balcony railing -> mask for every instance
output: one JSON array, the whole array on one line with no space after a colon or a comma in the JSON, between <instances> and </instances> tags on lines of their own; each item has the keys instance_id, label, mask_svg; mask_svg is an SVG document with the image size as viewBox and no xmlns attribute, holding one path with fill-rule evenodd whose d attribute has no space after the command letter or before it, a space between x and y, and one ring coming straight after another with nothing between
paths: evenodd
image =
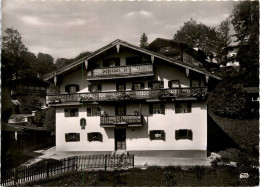
<instances>
[{"instance_id":1,"label":"balcony railing","mask_svg":"<svg viewBox=\"0 0 260 187\"><path fill-rule=\"evenodd\" d=\"M147 99L154 98L163 99L181 97L194 97L199 99L203 99L207 96L208 92L207 87L195 87L193 88L172 88L168 89L146 90L142 90L120 91L100 92L90 93L92 92L86 93L78 93L68 94L52 95L48 95L47 98L47 103L50 104L54 104L70 102L89 102L110 101L123 101L132 100Z\"/></svg>"},{"instance_id":2,"label":"balcony railing","mask_svg":"<svg viewBox=\"0 0 260 187\"><path fill-rule=\"evenodd\" d=\"M142 65L123 66L118 67L114 67L98 68L87 72L87 80L96 80L107 79L122 78L129 77L134 76L132 77L145 76L150 76L154 75L153 70L153 65L151 64L144 64Z\"/></svg>"},{"instance_id":3,"label":"balcony railing","mask_svg":"<svg viewBox=\"0 0 260 187\"><path fill-rule=\"evenodd\" d=\"M100 119L101 126L107 127L124 126L142 126L143 124L144 119L142 115L126 115L122 116L101 116Z\"/></svg>"}]
</instances>

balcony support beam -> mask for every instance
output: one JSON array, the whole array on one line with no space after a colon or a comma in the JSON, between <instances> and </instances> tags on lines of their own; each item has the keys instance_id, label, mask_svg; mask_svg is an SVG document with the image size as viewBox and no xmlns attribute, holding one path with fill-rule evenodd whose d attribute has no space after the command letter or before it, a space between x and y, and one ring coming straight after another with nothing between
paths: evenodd
<instances>
[{"instance_id":1,"label":"balcony support beam","mask_svg":"<svg viewBox=\"0 0 260 187\"><path fill-rule=\"evenodd\" d=\"M186 68L186 76L189 77L189 70L190 69Z\"/></svg>"},{"instance_id":2,"label":"balcony support beam","mask_svg":"<svg viewBox=\"0 0 260 187\"><path fill-rule=\"evenodd\" d=\"M152 65L154 62L154 56L152 54L151 59Z\"/></svg>"},{"instance_id":3,"label":"balcony support beam","mask_svg":"<svg viewBox=\"0 0 260 187\"><path fill-rule=\"evenodd\" d=\"M206 75L205 76L206 83L208 83L209 77L210 76Z\"/></svg>"},{"instance_id":4,"label":"balcony support beam","mask_svg":"<svg viewBox=\"0 0 260 187\"><path fill-rule=\"evenodd\" d=\"M117 53L119 53L120 48L120 44L118 44L116 45Z\"/></svg>"},{"instance_id":5,"label":"balcony support beam","mask_svg":"<svg viewBox=\"0 0 260 187\"><path fill-rule=\"evenodd\" d=\"M85 69L89 68L88 67L88 60L85 60Z\"/></svg>"}]
</instances>

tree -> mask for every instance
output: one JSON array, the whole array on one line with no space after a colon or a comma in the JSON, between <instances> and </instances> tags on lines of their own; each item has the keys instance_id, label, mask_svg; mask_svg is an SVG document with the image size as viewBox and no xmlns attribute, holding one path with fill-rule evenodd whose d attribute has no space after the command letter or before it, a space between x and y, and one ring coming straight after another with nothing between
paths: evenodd
<instances>
[{"instance_id":1,"label":"tree","mask_svg":"<svg viewBox=\"0 0 260 187\"><path fill-rule=\"evenodd\" d=\"M140 41L140 47L142 48L146 48L148 45L148 38L144 32L141 36Z\"/></svg>"},{"instance_id":2,"label":"tree","mask_svg":"<svg viewBox=\"0 0 260 187\"><path fill-rule=\"evenodd\" d=\"M40 98L34 95L30 95L32 96L27 96L21 99L21 104L19 108L20 112L20 113L25 114L31 114L32 112L33 111L40 110L43 103L40 100Z\"/></svg>"},{"instance_id":3,"label":"tree","mask_svg":"<svg viewBox=\"0 0 260 187\"><path fill-rule=\"evenodd\" d=\"M7 28L4 33L2 40L2 79L6 82L14 77L15 79L19 78L26 68L26 64L24 62L22 58L23 54L28 51L28 50L23 43L22 40L21 34L16 30L11 27L12 28Z\"/></svg>"},{"instance_id":4,"label":"tree","mask_svg":"<svg viewBox=\"0 0 260 187\"><path fill-rule=\"evenodd\" d=\"M52 56L48 54L38 53L37 59L35 65L34 63L34 67L37 72L41 76L45 74L53 71L56 70L56 66L55 66L53 57Z\"/></svg>"},{"instance_id":5,"label":"tree","mask_svg":"<svg viewBox=\"0 0 260 187\"><path fill-rule=\"evenodd\" d=\"M258 79L258 74L259 52L259 6L258 1L252 2L254 1L242 1L244 2L239 2L234 8L231 16L234 29L236 33L235 34L239 47L238 53L237 54L237 58L240 64L240 67L246 71L247 72L251 72L253 71L256 76L255 78Z\"/></svg>"}]
</instances>

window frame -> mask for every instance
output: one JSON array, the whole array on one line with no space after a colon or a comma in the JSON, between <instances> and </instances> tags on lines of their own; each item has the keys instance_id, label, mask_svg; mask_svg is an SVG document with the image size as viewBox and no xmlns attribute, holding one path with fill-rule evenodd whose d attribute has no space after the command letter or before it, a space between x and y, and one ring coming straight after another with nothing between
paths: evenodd
<instances>
[{"instance_id":1,"label":"window frame","mask_svg":"<svg viewBox=\"0 0 260 187\"><path fill-rule=\"evenodd\" d=\"M78 113L79 112L78 108L67 108L65 109L64 110L64 116L67 117L78 117L79 116ZM75 115L71 115L71 111L74 110L75 110Z\"/></svg>"},{"instance_id":2,"label":"window frame","mask_svg":"<svg viewBox=\"0 0 260 187\"><path fill-rule=\"evenodd\" d=\"M94 141L98 141L102 142L103 140L103 136L101 132L91 132L87 133L87 140L90 142ZM97 135L98 136L94 136L96 137L95 139L93 135Z\"/></svg>"},{"instance_id":3,"label":"window frame","mask_svg":"<svg viewBox=\"0 0 260 187\"><path fill-rule=\"evenodd\" d=\"M164 88L164 81L162 80L160 81L152 81L148 82L148 88L152 89L153 90L162 89ZM155 89L154 86L155 83L158 83L159 84L159 88L157 88Z\"/></svg>"},{"instance_id":4,"label":"window frame","mask_svg":"<svg viewBox=\"0 0 260 187\"><path fill-rule=\"evenodd\" d=\"M165 131L163 130L150 130L149 132L149 136L150 140L164 140L165 142ZM157 134L161 136L156 136Z\"/></svg>"},{"instance_id":5,"label":"window frame","mask_svg":"<svg viewBox=\"0 0 260 187\"><path fill-rule=\"evenodd\" d=\"M192 103L190 102L176 102L175 105L175 114L180 114L184 113L182 114L188 113L192 113ZM186 108L183 108L182 110L181 106L186 106Z\"/></svg>"},{"instance_id":6,"label":"window frame","mask_svg":"<svg viewBox=\"0 0 260 187\"><path fill-rule=\"evenodd\" d=\"M79 85L75 84L69 84L65 86L65 92L70 93L77 93L79 90ZM70 92L70 89L71 87L75 87L75 92Z\"/></svg>"},{"instance_id":7,"label":"window frame","mask_svg":"<svg viewBox=\"0 0 260 187\"><path fill-rule=\"evenodd\" d=\"M125 91L126 89L126 84L122 82L118 82L120 83L116 83L116 90L119 91ZM122 86L125 88L123 90L119 90L119 87Z\"/></svg>"},{"instance_id":8,"label":"window frame","mask_svg":"<svg viewBox=\"0 0 260 187\"><path fill-rule=\"evenodd\" d=\"M168 81L168 87L171 88L181 88L180 80L172 80ZM179 84L177 85L179 86L175 87L172 86L173 82L177 82Z\"/></svg>"},{"instance_id":9,"label":"window frame","mask_svg":"<svg viewBox=\"0 0 260 187\"><path fill-rule=\"evenodd\" d=\"M89 107L86 107L87 117L90 117L101 116L100 106L93 106ZM97 115L93 115L93 109L96 108L97 110ZM90 109L90 114L89 112Z\"/></svg>"},{"instance_id":10,"label":"window frame","mask_svg":"<svg viewBox=\"0 0 260 187\"><path fill-rule=\"evenodd\" d=\"M156 102L154 103L149 104L149 114L161 114L165 115L165 103L160 103ZM162 113L154 113L154 105L159 105L160 104L160 112Z\"/></svg>"},{"instance_id":11,"label":"window frame","mask_svg":"<svg viewBox=\"0 0 260 187\"><path fill-rule=\"evenodd\" d=\"M132 85L132 90L143 90L145 87L145 83L143 82L133 82ZM138 84L140 84L140 89L135 89L135 85Z\"/></svg>"},{"instance_id":12,"label":"window frame","mask_svg":"<svg viewBox=\"0 0 260 187\"><path fill-rule=\"evenodd\" d=\"M104 68L115 67L120 67L120 57L111 57L107 58L104 58L103 61L103 66ZM114 66L110 66L109 62L112 61L114 60Z\"/></svg>"},{"instance_id":13,"label":"window frame","mask_svg":"<svg viewBox=\"0 0 260 187\"><path fill-rule=\"evenodd\" d=\"M65 142L80 142L80 133L65 133ZM70 136L68 135L75 135L75 140L69 141L69 138L66 136ZM71 139L72 138L70 138L70 139Z\"/></svg>"},{"instance_id":14,"label":"window frame","mask_svg":"<svg viewBox=\"0 0 260 187\"><path fill-rule=\"evenodd\" d=\"M179 130L175 130L175 139L178 140L186 140L187 139L192 141L193 139L193 131L190 129L177 129ZM182 135L181 137L180 132L181 131L186 131L186 135Z\"/></svg>"},{"instance_id":15,"label":"window frame","mask_svg":"<svg viewBox=\"0 0 260 187\"><path fill-rule=\"evenodd\" d=\"M88 86L88 91L91 92L95 93L98 92L102 91L102 85L100 84L91 84L89 85ZM97 91L93 91L93 86L97 86Z\"/></svg>"}]
</instances>

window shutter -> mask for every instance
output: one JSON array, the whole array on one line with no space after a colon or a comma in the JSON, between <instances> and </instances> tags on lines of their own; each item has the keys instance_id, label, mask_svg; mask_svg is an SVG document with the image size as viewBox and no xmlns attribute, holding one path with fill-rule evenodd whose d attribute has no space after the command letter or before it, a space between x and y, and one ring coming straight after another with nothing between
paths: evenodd
<instances>
[{"instance_id":1,"label":"window shutter","mask_svg":"<svg viewBox=\"0 0 260 187\"><path fill-rule=\"evenodd\" d=\"M178 140L180 139L179 134L179 130L175 130L175 139Z\"/></svg>"},{"instance_id":2,"label":"window shutter","mask_svg":"<svg viewBox=\"0 0 260 187\"><path fill-rule=\"evenodd\" d=\"M190 113L191 113L192 103L187 103L187 112Z\"/></svg>"},{"instance_id":3,"label":"window shutter","mask_svg":"<svg viewBox=\"0 0 260 187\"><path fill-rule=\"evenodd\" d=\"M87 116L91 116L91 108L87 108Z\"/></svg>"},{"instance_id":4,"label":"window shutter","mask_svg":"<svg viewBox=\"0 0 260 187\"><path fill-rule=\"evenodd\" d=\"M69 117L69 109L64 109L64 113L65 117Z\"/></svg>"},{"instance_id":5,"label":"window shutter","mask_svg":"<svg viewBox=\"0 0 260 187\"><path fill-rule=\"evenodd\" d=\"M69 85L66 85L65 88L65 92L69 93Z\"/></svg>"},{"instance_id":6,"label":"window shutter","mask_svg":"<svg viewBox=\"0 0 260 187\"><path fill-rule=\"evenodd\" d=\"M154 131L150 131L150 139L153 140L155 139Z\"/></svg>"},{"instance_id":7,"label":"window shutter","mask_svg":"<svg viewBox=\"0 0 260 187\"><path fill-rule=\"evenodd\" d=\"M175 103L175 113L180 113L180 107L179 103Z\"/></svg>"},{"instance_id":8,"label":"window shutter","mask_svg":"<svg viewBox=\"0 0 260 187\"><path fill-rule=\"evenodd\" d=\"M152 82L148 82L148 88L152 89Z\"/></svg>"},{"instance_id":9,"label":"window shutter","mask_svg":"<svg viewBox=\"0 0 260 187\"><path fill-rule=\"evenodd\" d=\"M168 81L168 88L172 88L172 81Z\"/></svg>"},{"instance_id":10,"label":"window shutter","mask_svg":"<svg viewBox=\"0 0 260 187\"><path fill-rule=\"evenodd\" d=\"M149 114L153 114L153 104L149 104Z\"/></svg>"},{"instance_id":11,"label":"window shutter","mask_svg":"<svg viewBox=\"0 0 260 187\"><path fill-rule=\"evenodd\" d=\"M80 133L76 133L76 141L80 141Z\"/></svg>"},{"instance_id":12,"label":"window shutter","mask_svg":"<svg viewBox=\"0 0 260 187\"><path fill-rule=\"evenodd\" d=\"M76 85L76 92L80 91L79 90L79 85Z\"/></svg>"},{"instance_id":13,"label":"window shutter","mask_svg":"<svg viewBox=\"0 0 260 187\"><path fill-rule=\"evenodd\" d=\"M102 84L98 84L98 91L101 91L102 90L101 85Z\"/></svg>"},{"instance_id":14,"label":"window shutter","mask_svg":"<svg viewBox=\"0 0 260 187\"><path fill-rule=\"evenodd\" d=\"M166 141L165 140L165 134L164 130L161 130L161 136L162 140Z\"/></svg>"},{"instance_id":15,"label":"window shutter","mask_svg":"<svg viewBox=\"0 0 260 187\"><path fill-rule=\"evenodd\" d=\"M164 88L164 81L160 81L160 88Z\"/></svg>"},{"instance_id":16,"label":"window shutter","mask_svg":"<svg viewBox=\"0 0 260 187\"><path fill-rule=\"evenodd\" d=\"M91 142L92 141L93 137L92 133L87 133L88 141Z\"/></svg>"},{"instance_id":17,"label":"window shutter","mask_svg":"<svg viewBox=\"0 0 260 187\"><path fill-rule=\"evenodd\" d=\"M88 85L88 91L91 92L92 92L92 86L90 85Z\"/></svg>"},{"instance_id":18,"label":"window shutter","mask_svg":"<svg viewBox=\"0 0 260 187\"><path fill-rule=\"evenodd\" d=\"M101 133L98 133L98 141L102 142L103 141L103 137Z\"/></svg>"},{"instance_id":19,"label":"window shutter","mask_svg":"<svg viewBox=\"0 0 260 187\"><path fill-rule=\"evenodd\" d=\"M75 109L75 117L79 116L78 115L78 109Z\"/></svg>"},{"instance_id":20,"label":"window shutter","mask_svg":"<svg viewBox=\"0 0 260 187\"><path fill-rule=\"evenodd\" d=\"M192 130L188 130L188 139L192 140L193 138Z\"/></svg>"},{"instance_id":21,"label":"window shutter","mask_svg":"<svg viewBox=\"0 0 260 187\"><path fill-rule=\"evenodd\" d=\"M101 107L97 107L98 115L99 117L101 115L100 108Z\"/></svg>"},{"instance_id":22,"label":"window shutter","mask_svg":"<svg viewBox=\"0 0 260 187\"><path fill-rule=\"evenodd\" d=\"M141 85L141 89L144 89L144 83L142 81Z\"/></svg>"},{"instance_id":23,"label":"window shutter","mask_svg":"<svg viewBox=\"0 0 260 187\"><path fill-rule=\"evenodd\" d=\"M65 136L65 141L68 142L69 140L69 134L66 133Z\"/></svg>"},{"instance_id":24,"label":"window shutter","mask_svg":"<svg viewBox=\"0 0 260 187\"><path fill-rule=\"evenodd\" d=\"M161 103L161 113L164 114L165 114L165 108L164 103Z\"/></svg>"}]
</instances>

